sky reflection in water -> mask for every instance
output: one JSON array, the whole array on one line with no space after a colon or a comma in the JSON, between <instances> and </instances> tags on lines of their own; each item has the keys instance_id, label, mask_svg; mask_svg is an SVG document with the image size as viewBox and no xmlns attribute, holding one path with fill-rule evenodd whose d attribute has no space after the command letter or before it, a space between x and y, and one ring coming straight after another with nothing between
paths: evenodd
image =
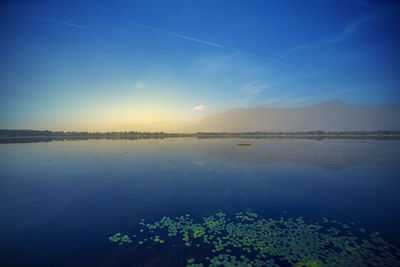
<instances>
[{"instance_id":1,"label":"sky reflection in water","mask_svg":"<svg viewBox=\"0 0 400 267\"><path fill-rule=\"evenodd\" d=\"M400 141L370 140L313 140L291 139L177 139L160 140L112 141L100 140L18 144L2 144L0 151L0 234L0 264L5 265L29 265L33 264L67 266L95 266L123 262L118 256L125 257L126 263L136 259L143 265L147 258L187 258L182 253L192 253L188 250L159 249L142 252L132 248L122 253L107 238L118 232L133 234L138 230L140 220L157 221L164 216L174 217L186 214L197 220L215 213L220 210L228 214L246 211L254 212L265 218L278 219L282 216L294 218L301 216L306 220L319 220L323 217L345 221L349 220L371 232L379 231L384 239L400 246L400 234L396 226L400 224L399 189ZM239 143L250 143L250 146L238 146Z\"/></svg>"}]
</instances>

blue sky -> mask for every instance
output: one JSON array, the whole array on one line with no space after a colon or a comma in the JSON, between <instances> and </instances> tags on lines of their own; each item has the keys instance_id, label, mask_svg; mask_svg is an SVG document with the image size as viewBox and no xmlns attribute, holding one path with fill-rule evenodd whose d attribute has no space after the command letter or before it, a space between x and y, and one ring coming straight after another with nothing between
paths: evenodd
<instances>
[{"instance_id":1,"label":"blue sky","mask_svg":"<svg viewBox=\"0 0 400 267\"><path fill-rule=\"evenodd\" d=\"M210 114L231 109L259 106L278 107L302 106L333 99L338 99L354 104L376 105L398 103L400 98L400 35L398 31L400 23L400 1L344 1L322 0L284 1L144 1L3 1L0 5L1 22L0 65L0 128L25 128L63 130L119 130L133 123L147 123L163 121L178 123L198 120Z\"/></svg>"}]
</instances>

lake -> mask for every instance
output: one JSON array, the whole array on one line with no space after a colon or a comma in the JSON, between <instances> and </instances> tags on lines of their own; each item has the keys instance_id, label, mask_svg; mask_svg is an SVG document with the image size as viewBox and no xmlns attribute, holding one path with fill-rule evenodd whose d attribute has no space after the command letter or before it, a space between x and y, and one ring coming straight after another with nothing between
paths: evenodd
<instances>
[{"instance_id":1,"label":"lake","mask_svg":"<svg viewBox=\"0 0 400 267\"><path fill-rule=\"evenodd\" d=\"M207 139L187 138L168 138L164 139L59 141L0 145L0 266L187 266L232 266L236 264L246 266L400 266L400 140L324 139L320 140L279 138L256 139L234 138Z\"/></svg>"}]
</instances>

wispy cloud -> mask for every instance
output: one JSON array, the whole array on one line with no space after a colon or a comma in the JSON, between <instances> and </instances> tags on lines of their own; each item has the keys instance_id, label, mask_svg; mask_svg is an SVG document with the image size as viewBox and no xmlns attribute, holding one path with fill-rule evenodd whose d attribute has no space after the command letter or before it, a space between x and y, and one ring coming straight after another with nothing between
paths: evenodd
<instances>
[{"instance_id":1,"label":"wispy cloud","mask_svg":"<svg viewBox=\"0 0 400 267\"><path fill-rule=\"evenodd\" d=\"M244 108L252 106L258 103L260 99L257 99L257 94L266 89L271 87L271 84L263 83L258 82L260 81L252 81L247 83L246 83L241 87L239 88L238 92L239 98L234 98L229 100L230 104L230 106L235 107L241 108L244 107Z\"/></svg>"},{"instance_id":2,"label":"wispy cloud","mask_svg":"<svg viewBox=\"0 0 400 267\"><path fill-rule=\"evenodd\" d=\"M200 111L204 110L204 106L203 105L199 105L194 107L191 109L195 111Z\"/></svg>"},{"instance_id":3,"label":"wispy cloud","mask_svg":"<svg viewBox=\"0 0 400 267\"><path fill-rule=\"evenodd\" d=\"M215 43L195 38L185 35L183 35L167 31L161 30L161 29L146 25L137 23L135 22L129 22L132 24L139 27L158 32L175 37L188 40L217 48L230 50L236 52L238 52L242 54L265 60L283 65L290 65L290 64L281 60L270 58L253 53L246 51L238 49Z\"/></svg>"},{"instance_id":4,"label":"wispy cloud","mask_svg":"<svg viewBox=\"0 0 400 267\"><path fill-rule=\"evenodd\" d=\"M377 19L377 17L371 16L365 16L347 25L342 32L338 35L333 37L333 38L326 40L326 43L338 43L350 38L353 36L360 30L361 26L376 19Z\"/></svg>"},{"instance_id":5,"label":"wispy cloud","mask_svg":"<svg viewBox=\"0 0 400 267\"><path fill-rule=\"evenodd\" d=\"M287 56L274 52L271 53L274 54L276 56L281 58L285 60L289 60L289 56L288 58Z\"/></svg>"},{"instance_id":6,"label":"wispy cloud","mask_svg":"<svg viewBox=\"0 0 400 267\"><path fill-rule=\"evenodd\" d=\"M270 87L270 85L265 83L260 83L257 81L251 81L253 82L246 83L241 89L242 92L248 95L249 95L253 96L266 89Z\"/></svg>"},{"instance_id":7,"label":"wispy cloud","mask_svg":"<svg viewBox=\"0 0 400 267\"><path fill-rule=\"evenodd\" d=\"M139 90L149 86L149 85L143 82L141 78L140 80L139 80L135 83L134 88L135 90Z\"/></svg>"},{"instance_id":8,"label":"wispy cloud","mask_svg":"<svg viewBox=\"0 0 400 267\"><path fill-rule=\"evenodd\" d=\"M296 46L289 49L288 52L291 52L299 50L318 47L319 46L333 44L342 42L352 37L358 33L364 24L366 24L370 22L378 19L383 16L366 16L358 19L347 25L342 31L342 32L337 35L331 37L331 38L319 41L301 45Z\"/></svg>"},{"instance_id":9,"label":"wispy cloud","mask_svg":"<svg viewBox=\"0 0 400 267\"><path fill-rule=\"evenodd\" d=\"M45 18L39 17L33 16L35 17L31 17L34 19L47 22L63 25L69 26L77 28L86 29L88 29L88 27L82 25L70 23L56 20Z\"/></svg>"}]
</instances>

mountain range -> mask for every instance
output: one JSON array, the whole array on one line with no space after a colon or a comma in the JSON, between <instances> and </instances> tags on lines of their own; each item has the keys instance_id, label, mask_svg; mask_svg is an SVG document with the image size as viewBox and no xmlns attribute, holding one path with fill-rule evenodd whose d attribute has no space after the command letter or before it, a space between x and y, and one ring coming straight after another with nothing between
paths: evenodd
<instances>
[{"instance_id":1,"label":"mountain range","mask_svg":"<svg viewBox=\"0 0 400 267\"><path fill-rule=\"evenodd\" d=\"M400 130L400 105L365 106L348 104L339 100L334 100L309 106L290 108L274 108L260 107L244 109L236 109L212 115L194 125L195 131L212 132L240 132L263 131L273 132L288 131L292 132L297 131L359 131Z\"/></svg>"}]
</instances>

